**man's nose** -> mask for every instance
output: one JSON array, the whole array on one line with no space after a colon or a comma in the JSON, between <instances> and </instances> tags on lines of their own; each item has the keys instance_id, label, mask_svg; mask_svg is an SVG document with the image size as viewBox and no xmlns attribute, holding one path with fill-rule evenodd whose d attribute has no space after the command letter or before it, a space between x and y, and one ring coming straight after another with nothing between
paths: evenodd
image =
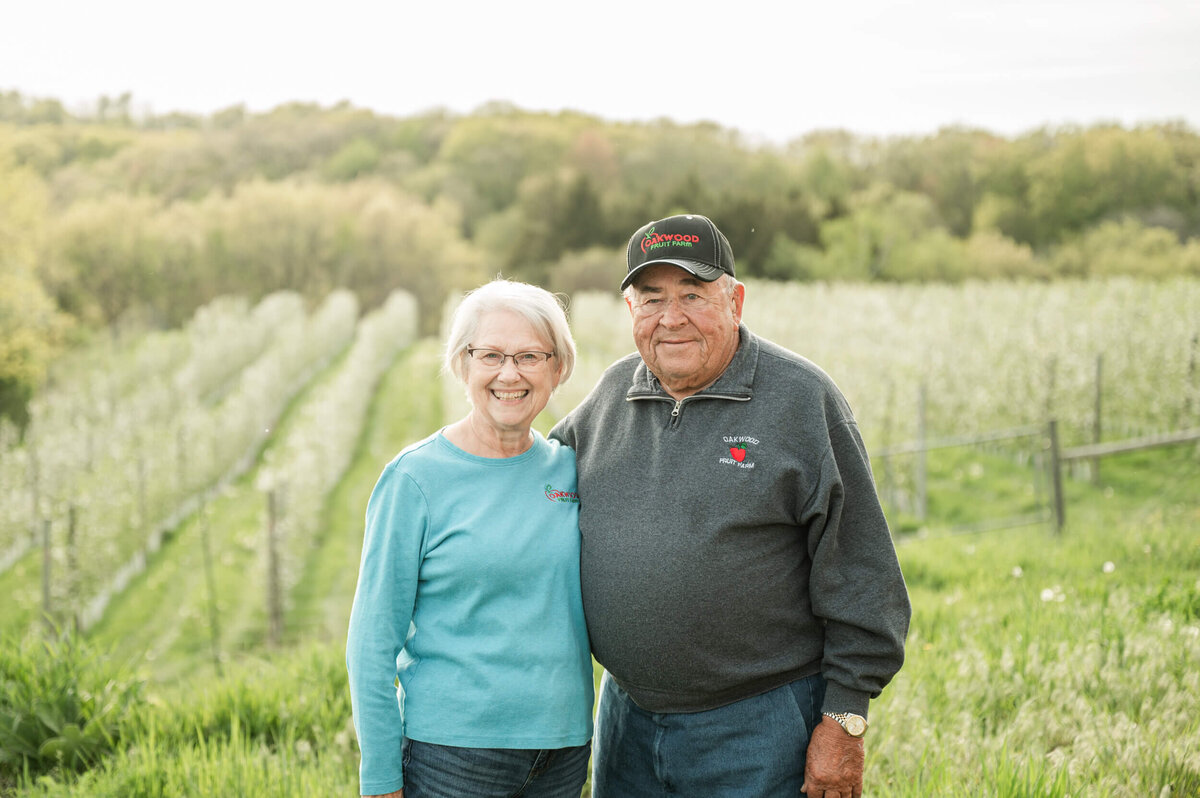
<instances>
[{"instance_id":1,"label":"man's nose","mask_svg":"<svg viewBox=\"0 0 1200 798\"><path fill-rule=\"evenodd\" d=\"M683 311L682 306L679 300L672 298L665 301L660 323L669 327L677 327L687 323L687 318Z\"/></svg>"}]
</instances>

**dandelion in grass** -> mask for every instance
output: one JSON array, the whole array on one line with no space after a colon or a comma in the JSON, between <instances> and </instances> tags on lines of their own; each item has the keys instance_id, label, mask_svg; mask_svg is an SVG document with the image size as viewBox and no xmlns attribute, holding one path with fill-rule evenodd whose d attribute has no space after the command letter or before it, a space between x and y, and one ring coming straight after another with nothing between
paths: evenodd
<instances>
[{"instance_id":1,"label":"dandelion in grass","mask_svg":"<svg viewBox=\"0 0 1200 798\"><path fill-rule=\"evenodd\" d=\"M1065 601L1065 595L1061 587L1057 585L1052 587L1043 589L1041 592L1040 597L1043 602L1061 602Z\"/></svg>"},{"instance_id":2,"label":"dandelion in grass","mask_svg":"<svg viewBox=\"0 0 1200 798\"><path fill-rule=\"evenodd\" d=\"M1107 561L1103 564L1102 569L1103 573L1110 574L1114 572L1116 567L1114 562L1110 561Z\"/></svg>"},{"instance_id":3,"label":"dandelion in grass","mask_svg":"<svg viewBox=\"0 0 1200 798\"><path fill-rule=\"evenodd\" d=\"M1023 570L1019 565L1013 567L1011 573L1012 578L1020 579L1023 575Z\"/></svg>"}]
</instances>

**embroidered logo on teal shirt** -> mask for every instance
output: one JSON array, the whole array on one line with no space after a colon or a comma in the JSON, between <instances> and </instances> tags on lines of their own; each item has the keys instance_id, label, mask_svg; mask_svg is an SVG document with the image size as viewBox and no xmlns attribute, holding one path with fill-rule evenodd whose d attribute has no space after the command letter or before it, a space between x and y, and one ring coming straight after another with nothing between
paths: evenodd
<instances>
[{"instance_id":1,"label":"embroidered logo on teal shirt","mask_svg":"<svg viewBox=\"0 0 1200 798\"><path fill-rule=\"evenodd\" d=\"M570 503L579 503L579 493L573 492L558 490L547 484L545 487L545 494L548 500L555 502Z\"/></svg>"}]
</instances>

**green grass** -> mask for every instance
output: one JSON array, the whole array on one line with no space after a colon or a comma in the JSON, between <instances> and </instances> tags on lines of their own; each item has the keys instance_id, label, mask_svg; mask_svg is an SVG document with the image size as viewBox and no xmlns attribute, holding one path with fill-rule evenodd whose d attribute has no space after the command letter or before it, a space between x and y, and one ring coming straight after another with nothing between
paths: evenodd
<instances>
[{"instance_id":1,"label":"green grass","mask_svg":"<svg viewBox=\"0 0 1200 798\"><path fill-rule=\"evenodd\" d=\"M1050 796L1193 795L1200 787L1196 695L1200 694L1200 622L1196 615L1200 584L1200 502L1162 503L1160 496L1183 495L1172 479L1180 465L1200 470L1198 462L1165 453L1150 462L1159 476L1131 464L1127 485L1160 490L1148 496L1128 489L1091 488L1105 500L1076 508L1076 520L1062 536L1037 526L983 534L912 537L898 548L915 606L905 667L871 709L865 796ZM118 751L81 777L58 772L32 781L12 794L45 796L286 795L355 795L356 749L350 728L340 641L283 652L234 664L225 679L197 678L184 689L161 683L150 689L145 706L124 718ZM1108 474L1122 477L1116 462Z\"/></svg>"},{"instance_id":2,"label":"green grass","mask_svg":"<svg viewBox=\"0 0 1200 798\"><path fill-rule=\"evenodd\" d=\"M1066 480L1067 526L1059 535L1050 524L964 534L957 525L1028 509L1033 473L1008 456L971 449L949 450L930 458L930 518L908 521L897 548L915 607L906 665L871 708L865 795L870 796L1175 796L1200 794L1200 517L1200 448L1185 445L1106 458L1098 486L1083 473ZM185 526L94 634L91 643L118 663L133 658L146 682L143 701L118 721L115 750L80 776L58 768L42 775L0 774L0 796L355 795L357 758L344 675L343 634L357 571L363 507L381 468L402 446L443 424L435 345L425 341L397 359L374 400L353 464L327 504L325 532L308 559L304 591L293 597L287 646L275 652L262 648L264 585L254 572L262 497L242 484L210 506L206 524L215 543L218 609L249 602L259 607L220 617L225 673L213 675L199 528ZM52 672L32 651L25 667L30 673ZM555 419L544 413L535 425L544 432Z\"/></svg>"},{"instance_id":3,"label":"green grass","mask_svg":"<svg viewBox=\"0 0 1200 798\"><path fill-rule=\"evenodd\" d=\"M28 551L9 569L0 574L0 596L5 596L7 605L3 611L3 624L6 629L23 629L28 628L43 616L42 603L41 581L43 577L42 548L40 542Z\"/></svg>"},{"instance_id":4,"label":"green grass","mask_svg":"<svg viewBox=\"0 0 1200 798\"><path fill-rule=\"evenodd\" d=\"M192 689L152 694L136 713L127 713L119 727L121 743L115 753L80 775L61 769L26 779L18 793L0 772L0 794L14 793L26 796L88 796L92 798L175 798L179 796L261 796L283 798L356 794L356 754L342 656L331 647L299 649L276 659L242 663L225 678L201 681ZM43 663L32 661L33 670Z\"/></svg>"},{"instance_id":5,"label":"green grass","mask_svg":"<svg viewBox=\"0 0 1200 798\"><path fill-rule=\"evenodd\" d=\"M992 795L998 796L1195 795L1200 788L1200 725L1195 697L1200 689L1200 483L1200 460L1193 448L1181 447L1106 459L1101 486L1069 481L1068 525L1060 536L1046 526L964 535L910 538L898 549L915 608L905 667L872 708L873 722L868 754L869 795L911 796Z\"/></svg>"}]
</instances>

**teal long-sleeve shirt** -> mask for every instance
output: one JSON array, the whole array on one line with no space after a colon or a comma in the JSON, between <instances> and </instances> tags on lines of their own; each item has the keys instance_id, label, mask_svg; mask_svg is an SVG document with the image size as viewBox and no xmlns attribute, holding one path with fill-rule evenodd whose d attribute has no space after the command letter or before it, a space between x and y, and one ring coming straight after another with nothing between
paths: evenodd
<instances>
[{"instance_id":1,"label":"teal long-sleeve shirt","mask_svg":"<svg viewBox=\"0 0 1200 798\"><path fill-rule=\"evenodd\" d=\"M401 744L403 737L451 746L541 749L581 745L591 739L593 692L591 661L580 595L578 501L574 451L538 435L532 449L513 458L480 458L456 448L440 432L403 450L383 471L368 503L363 553L347 639L347 664L355 727L361 749L360 784L362 794L383 794L402 788Z\"/></svg>"}]
</instances>

